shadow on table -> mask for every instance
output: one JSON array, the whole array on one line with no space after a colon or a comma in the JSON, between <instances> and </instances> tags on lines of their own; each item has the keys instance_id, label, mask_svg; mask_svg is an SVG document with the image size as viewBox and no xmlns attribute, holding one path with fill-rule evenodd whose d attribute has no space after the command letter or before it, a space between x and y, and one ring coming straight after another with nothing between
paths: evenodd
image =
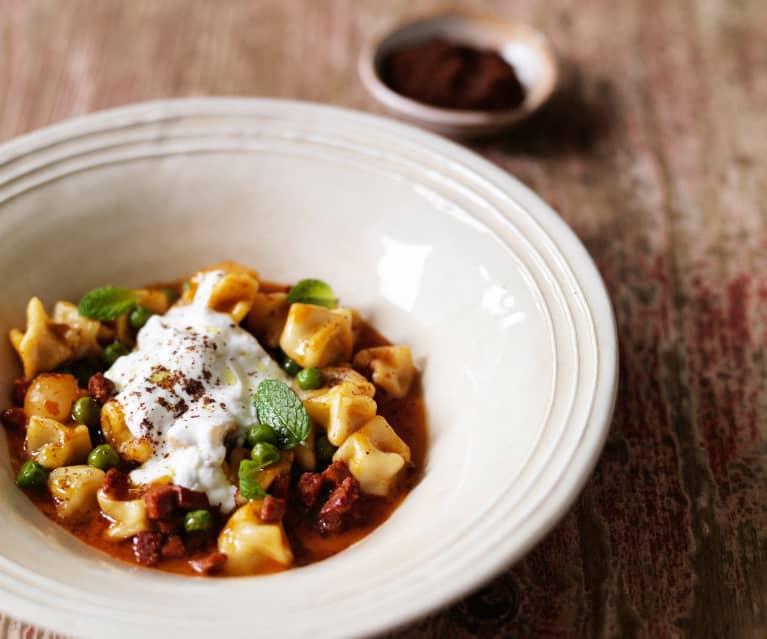
<instances>
[{"instance_id":1,"label":"shadow on table","mask_svg":"<svg viewBox=\"0 0 767 639\"><path fill-rule=\"evenodd\" d=\"M570 65L564 68L560 87L548 102L538 112L507 131L491 138L477 141L473 146L479 150L492 148L507 153L525 153L542 156L570 153L584 154L593 151L597 144L609 135L616 111L611 86L607 81L592 77L583 69Z\"/></svg>"}]
</instances>

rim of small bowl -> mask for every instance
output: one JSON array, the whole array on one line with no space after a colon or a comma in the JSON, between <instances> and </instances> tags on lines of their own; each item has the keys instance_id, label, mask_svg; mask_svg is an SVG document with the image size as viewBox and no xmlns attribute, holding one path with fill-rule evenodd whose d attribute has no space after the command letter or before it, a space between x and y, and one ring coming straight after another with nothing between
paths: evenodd
<instances>
[{"instance_id":1,"label":"rim of small bowl","mask_svg":"<svg viewBox=\"0 0 767 639\"><path fill-rule=\"evenodd\" d=\"M360 53L358 60L358 72L365 87L376 99L394 112L418 121L435 126L457 127L466 130L510 125L532 114L548 101L558 86L560 78L558 57L548 37L525 22L485 13L466 11L451 11L407 19L390 29L367 40ZM524 84L526 91L525 99L521 104L511 109L493 110L472 110L450 109L430 105L402 95L388 86L381 76L379 66L381 55L389 41L404 31L434 22L448 20L468 22L490 31L509 31L508 41L519 40L513 37L514 32L520 30L528 33L528 38L537 40L538 48L544 53L539 57L549 69L550 80L539 93L533 92Z\"/></svg>"}]
</instances>

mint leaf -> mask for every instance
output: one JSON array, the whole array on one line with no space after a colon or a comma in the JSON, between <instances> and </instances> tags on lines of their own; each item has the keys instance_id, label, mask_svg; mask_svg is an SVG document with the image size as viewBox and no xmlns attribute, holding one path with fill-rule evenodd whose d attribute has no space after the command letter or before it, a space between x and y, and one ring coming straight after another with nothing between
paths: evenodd
<instances>
[{"instance_id":1,"label":"mint leaf","mask_svg":"<svg viewBox=\"0 0 767 639\"><path fill-rule=\"evenodd\" d=\"M318 279L303 279L294 285L288 293L287 300L290 303L298 302L308 304L312 304L326 307L331 309L335 307L337 303L337 299L331 287L323 281Z\"/></svg>"},{"instance_id":2,"label":"mint leaf","mask_svg":"<svg viewBox=\"0 0 767 639\"><path fill-rule=\"evenodd\" d=\"M104 321L110 321L130 311L136 304L139 297L138 293L130 289L107 286L91 290L82 297L78 305L78 311L81 316Z\"/></svg>"},{"instance_id":3,"label":"mint leaf","mask_svg":"<svg viewBox=\"0 0 767 639\"><path fill-rule=\"evenodd\" d=\"M240 494L247 499L263 499L266 495L266 493L258 481L258 479L261 469L258 463L249 459L243 459L240 463L238 470L239 488Z\"/></svg>"},{"instance_id":4,"label":"mint leaf","mask_svg":"<svg viewBox=\"0 0 767 639\"><path fill-rule=\"evenodd\" d=\"M276 433L280 447L284 449L290 449L307 439L311 431L311 420L301 401L295 394L284 382L277 380L266 380L259 383L254 400L259 423L269 425Z\"/></svg>"}]
</instances>

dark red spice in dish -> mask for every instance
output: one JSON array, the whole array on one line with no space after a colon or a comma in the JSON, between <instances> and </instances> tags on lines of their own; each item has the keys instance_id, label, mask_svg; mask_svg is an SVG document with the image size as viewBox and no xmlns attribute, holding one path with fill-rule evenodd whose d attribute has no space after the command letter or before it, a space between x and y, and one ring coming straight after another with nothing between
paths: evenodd
<instances>
[{"instance_id":1,"label":"dark red spice in dish","mask_svg":"<svg viewBox=\"0 0 767 639\"><path fill-rule=\"evenodd\" d=\"M478 49L462 44L439 39L433 39L394 51L382 61L382 78L391 89L411 99L438 107L461 110L500 110L516 108L524 101L525 91L514 70L496 51Z\"/></svg>"}]
</instances>

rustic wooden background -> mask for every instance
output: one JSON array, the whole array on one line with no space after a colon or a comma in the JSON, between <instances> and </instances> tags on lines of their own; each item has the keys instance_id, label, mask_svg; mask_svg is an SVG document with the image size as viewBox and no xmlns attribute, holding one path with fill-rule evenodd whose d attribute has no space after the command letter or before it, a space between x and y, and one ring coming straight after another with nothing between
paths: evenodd
<instances>
[{"instance_id":1,"label":"rustic wooden background","mask_svg":"<svg viewBox=\"0 0 767 639\"><path fill-rule=\"evenodd\" d=\"M469 598L395 635L407 638L532 637L767 637L767 628L767 316L767 0L478 0L460 4L526 19L550 35L570 71L561 92L544 112L509 134L474 148L537 190L570 223L595 258L613 297L621 341L621 385L613 427L602 460L575 507L539 547L502 577ZM197 1L187 0L0 0L0 141L74 115L141 100L192 95L281 96L381 111L359 83L354 64L363 39L411 12L444 8L444 3L426 0ZM48 636L17 621L0 618L6 638Z\"/></svg>"}]
</instances>

